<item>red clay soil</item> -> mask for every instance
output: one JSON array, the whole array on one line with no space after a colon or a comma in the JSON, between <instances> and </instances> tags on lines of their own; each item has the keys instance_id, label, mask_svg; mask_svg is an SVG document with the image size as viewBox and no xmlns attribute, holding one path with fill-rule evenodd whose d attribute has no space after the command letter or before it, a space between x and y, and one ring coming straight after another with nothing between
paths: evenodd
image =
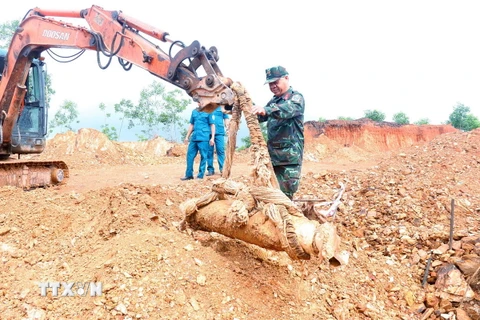
<instances>
[{"instance_id":1,"label":"red clay soil","mask_svg":"<svg viewBox=\"0 0 480 320\"><path fill-rule=\"evenodd\" d=\"M397 150L403 148L430 141L439 135L445 133L458 132L452 125L400 125L388 122L375 122L369 119L361 119L353 121L331 120L323 122L310 121L305 123L305 137L307 144L322 135L346 147L358 147L366 151L373 151L371 152Z\"/></svg>"},{"instance_id":2,"label":"red clay soil","mask_svg":"<svg viewBox=\"0 0 480 320\"><path fill-rule=\"evenodd\" d=\"M331 320L370 319L439 319L480 320L480 306L480 181L480 130L460 133L449 126L399 126L386 123L328 121L323 124L308 122L306 126L306 150L300 189L296 197L332 201L338 193L340 184L346 187L338 212L328 220L336 224L348 263L339 265L317 260L293 261L283 252L265 252L254 246L217 234L190 230L180 231L177 227L183 218L178 206L188 199L201 196L209 191L216 176L180 182L185 170L184 145L173 145L161 139L141 144L112 142L99 132L89 129L58 135L48 142L47 150L37 159L64 160L69 165L71 177L66 185L28 191L7 187L0 188L0 270L0 319L322 319ZM101 296L61 297L63 286L56 297L50 290L42 297L39 283L48 282L102 282ZM235 153L231 179L248 184L251 165L248 151ZM454 204L454 223L451 229L452 199Z\"/></svg>"}]
</instances>

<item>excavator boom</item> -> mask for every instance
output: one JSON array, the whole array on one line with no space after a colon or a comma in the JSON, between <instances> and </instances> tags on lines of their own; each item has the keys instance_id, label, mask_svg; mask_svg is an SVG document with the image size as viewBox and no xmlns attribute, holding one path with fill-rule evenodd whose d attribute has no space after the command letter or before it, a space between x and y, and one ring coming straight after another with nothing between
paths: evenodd
<instances>
[{"instance_id":1,"label":"excavator boom","mask_svg":"<svg viewBox=\"0 0 480 320\"><path fill-rule=\"evenodd\" d=\"M44 91L30 101L31 91L37 84L33 83L32 69L36 62L40 68L43 64L41 55L43 51L55 48L64 48L96 51L98 56L97 62L100 68L105 69L109 66L113 58L117 58L122 67L128 71L133 65L141 68L153 75L182 89L197 103L200 110L210 112L220 105L233 105L234 95L230 88L231 80L224 77L218 65L218 52L215 47L205 48L197 40L186 46L182 41L171 40L168 33L126 15L120 11L109 11L93 4L92 8L76 11L47 10L40 8L31 9L20 23L3 58L2 72L0 86L0 159L7 158L12 154L39 153L43 151L46 132L46 108ZM37 135L44 135L31 140L33 144L21 143L23 136L15 134L15 128L22 129L21 122L26 119L25 113L43 109L38 113L37 125L43 122L43 130L37 130ZM44 185L60 183L66 178L58 170L68 173L68 168L63 163L35 164L31 167L24 161L22 166L39 170L41 166L48 167L52 170L52 180ZM8 181L22 181L12 176L3 179L6 166L4 162L0 168L0 186ZM76 26L59 18L83 20L89 27ZM100 55L107 56L107 64L101 65ZM163 51L162 46L169 47Z\"/></svg>"}]
</instances>

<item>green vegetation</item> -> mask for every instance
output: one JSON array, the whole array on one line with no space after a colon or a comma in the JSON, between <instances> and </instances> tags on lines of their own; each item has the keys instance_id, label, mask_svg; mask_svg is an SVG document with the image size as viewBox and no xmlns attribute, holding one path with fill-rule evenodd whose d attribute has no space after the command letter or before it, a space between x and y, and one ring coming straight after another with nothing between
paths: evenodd
<instances>
[{"instance_id":1,"label":"green vegetation","mask_svg":"<svg viewBox=\"0 0 480 320\"><path fill-rule=\"evenodd\" d=\"M449 119L447 123L458 129L465 131L470 131L480 127L480 123L479 119L470 113L470 107L466 106L461 103L457 103L457 105L453 107L454 111L450 114Z\"/></svg>"},{"instance_id":2,"label":"green vegetation","mask_svg":"<svg viewBox=\"0 0 480 320\"><path fill-rule=\"evenodd\" d=\"M372 120L377 122L381 122L385 120L386 117L384 113L378 110L368 110L364 111L364 117Z\"/></svg>"},{"instance_id":3,"label":"green vegetation","mask_svg":"<svg viewBox=\"0 0 480 320\"><path fill-rule=\"evenodd\" d=\"M78 107L76 103L70 100L65 100L50 122L50 132L52 132L54 128L59 128L63 132L70 130L74 130L72 126L73 123L79 123L78 118L79 116Z\"/></svg>"},{"instance_id":4,"label":"green vegetation","mask_svg":"<svg viewBox=\"0 0 480 320\"><path fill-rule=\"evenodd\" d=\"M0 24L0 48L8 48L9 45L14 33L19 25L20 21L18 20L11 20L13 21L8 21L4 23Z\"/></svg>"},{"instance_id":5,"label":"green vegetation","mask_svg":"<svg viewBox=\"0 0 480 320\"><path fill-rule=\"evenodd\" d=\"M134 104L132 101L123 99L117 104L115 104L115 112L121 114L122 124L124 119L128 120L128 129L136 127L141 127L141 134L137 135L140 141L148 140L158 136L161 128L166 129L170 136L167 138L174 142L181 137L178 131L187 124L186 119L180 116L182 112L186 110L186 107L190 104L190 100L184 98L183 92L178 89L171 91L167 91L163 85L156 80L145 89L141 91L138 104Z\"/></svg>"},{"instance_id":6,"label":"green vegetation","mask_svg":"<svg viewBox=\"0 0 480 320\"><path fill-rule=\"evenodd\" d=\"M248 136L241 138L242 145L238 148L238 150L242 150L247 149L251 146L251 139L249 135ZM266 122L262 122L261 124L260 122L260 128L262 132L263 137L267 142L268 138L267 124Z\"/></svg>"},{"instance_id":7,"label":"green vegetation","mask_svg":"<svg viewBox=\"0 0 480 320\"><path fill-rule=\"evenodd\" d=\"M118 140L119 136L119 134L116 127L108 124L107 121L111 116L111 113L110 113L106 111L107 107L104 103L99 104L99 109L103 111L105 116L104 120L104 124L101 125L101 131L111 140Z\"/></svg>"},{"instance_id":8,"label":"green vegetation","mask_svg":"<svg viewBox=\"0 0 480 320\"><path fill-rule=\"evenodd\" d=\"M430 122L431 121L427 118L423 118L421 119L417 120L419 121L414 122L415 125L428 125Z\"/></svg>"},{"instance_id":9,"label":"green vegetation","mask_svg":"<svg viewBox=\"0 0 480 320\"><path fill-rule=\"evenodd\" d=\"M394 113L393 118L394 122L398 124L405 125L410 123L408 116L403 112L400 112L395 114Z\"/></svg>"}]
</instances>

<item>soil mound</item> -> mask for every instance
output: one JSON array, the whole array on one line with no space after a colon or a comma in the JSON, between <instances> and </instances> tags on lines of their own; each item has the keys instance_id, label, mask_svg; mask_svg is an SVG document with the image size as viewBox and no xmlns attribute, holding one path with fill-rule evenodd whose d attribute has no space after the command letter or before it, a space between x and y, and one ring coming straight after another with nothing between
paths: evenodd
<instances>
[{"instance_id":1,"label":"soil mound","mask_svg":"<svg viewBox=\"0 0 480 320\"><path fill-rule=\"evenodd\" d=\"M162 159L173 146L173 144L160 137L148 141L136 142L118 142L110 140L106 135L95 129L84 128L75 133L71 131L55 135L52 139L47 141L47 145L45 151L38 157L41 159L60 159L68 163L70 168L82 168L92 166L107 165L118 165L123 164L136 165L155 164L162 163Z\"/></svg>"}]
</instances>

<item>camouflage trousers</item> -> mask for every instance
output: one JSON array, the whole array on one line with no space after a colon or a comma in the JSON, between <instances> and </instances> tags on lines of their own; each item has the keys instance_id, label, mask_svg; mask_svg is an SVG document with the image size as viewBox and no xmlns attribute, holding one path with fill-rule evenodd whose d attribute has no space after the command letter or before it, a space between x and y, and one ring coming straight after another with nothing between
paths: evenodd
<instances>
[{"instance_id":1,"label":"camouflage trousers","mask_svg":"<svg viewBox=\"0 0 480 320\"><path fill-rule=\"evenodd\" d=\"M300 181L301 175L301 164L296 165L288 165L274 166L274 171L281 190L288 198L292 199L294 194L298 189Z\"/></svg>"}]
</instances>

